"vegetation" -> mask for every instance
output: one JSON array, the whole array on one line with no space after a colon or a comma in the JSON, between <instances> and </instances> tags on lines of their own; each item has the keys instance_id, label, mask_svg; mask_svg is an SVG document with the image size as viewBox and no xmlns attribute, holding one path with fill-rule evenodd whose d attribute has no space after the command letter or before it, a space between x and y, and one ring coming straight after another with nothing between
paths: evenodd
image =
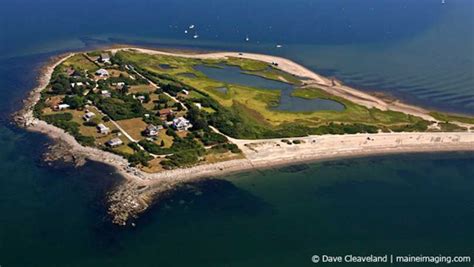
<instances>
[{"instance_id":1,"label":"vegetation","mask_svg":"<svg viewBox=\"0 0 474 267\"><path fill-rule=\"evenodd\" d=\"M445 113L435 112L430 112L430 115L436 119L441 121L448 122L453 122L453 121L470 124L474 124L474 117L470 117L458 115L449 114Z\"/></svg>"},{"instance_id":2,"label":"vegetation","mask_svg":"<svg viewBox=\"0 0 474 267\"><path fill-rule=\"evenodd\" d=\"M72 120L72 113L56 113L58 114L44 115L41 118L41 119L55 126L63 129L70 134L75 137L76 140L81 144L87 146L93 146L95 140L93 137L87 136L80 134L79 129L80 125Z\"/></svg>"},{"instance_id":3,"label":"vegetation","mask_svg":"<svg viewBox=\"0 0 474 267\"><path fill-rule=\"evenodd\" d=\"M96 105L103 111L111 118L114 120L121 120L133 118L142 117L146 112L146 111L138 100L135 99L131 96L122 96L115 98L104 98L100 100Z\"/></svg>"}]
</instances>

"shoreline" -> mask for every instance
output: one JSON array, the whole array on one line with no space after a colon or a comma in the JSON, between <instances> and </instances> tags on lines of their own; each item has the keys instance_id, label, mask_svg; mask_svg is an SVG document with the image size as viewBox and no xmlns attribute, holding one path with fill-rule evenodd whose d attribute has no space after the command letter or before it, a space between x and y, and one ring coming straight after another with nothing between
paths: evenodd
<instances>
[{"instance_id":1,"label":"shoreline","mask_svg":"<svg viewBox=\"0 0 474 267\"><path fill-rule=\"evenodd\" d=\"M274 139L246 140L228 138L243 151L244 159L240 159L171 170L155 173L147 173L135 168L129 167L127 160L118 155L95 148L82 146L72 136L61 129L35 118L33 114L33 107L39 101L41 92L48 84L55 67L76 53L71 52L54 57L40 69L37 86L29 93L22 110L13 115L18 125L28 130L45 134L53 140L62 140L70 146L69 152L73 155L80 155L87 159L110 165L125 178L124 184L111 193L109 213L114 218L113 223L124 225L132 218L147 209L157 195L173 189L177 184L201 178L218 176L255 169L265 169L308 162L378 155L425 152L474 151L474 132L429 132L327 135ZM134 47L122 47L118 48L104 49L112 52L122 49L133 49L151 54L167 54L177 56L203 58L221 58L227 56L234 56L279 63L279 68L291 74L307 77L316 85L323 87L330 92L360 104L400 111L436 121L425 109L404 104L396 100L390 104L377 97L340 84L331 87L330 80L288 59L266 55L248 53L222 52L199 54L180 54ZM299 140L300 144L287 144L280 139Z\"/></svg>"}]
</instances>

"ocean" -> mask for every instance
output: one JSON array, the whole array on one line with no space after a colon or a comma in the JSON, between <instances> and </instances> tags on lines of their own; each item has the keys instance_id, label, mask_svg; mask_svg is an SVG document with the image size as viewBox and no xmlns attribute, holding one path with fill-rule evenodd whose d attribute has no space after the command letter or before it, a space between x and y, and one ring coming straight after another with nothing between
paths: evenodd
<instances>
[{"instance_id":1,"label":"ocean","mask_svg":"<svg viewBox=\"0 0 474 267\"><path fill-rule=\"evenodd\" d=\"M311 255L425 254L466 255L474 256L474 194L474 153L409 154L329 161L211 178L183 186L137 220L135 229L112 226L106 215L105 195L120 179L109 166L91 162L78 170L65 166L48 166L41 161L41 155L50 141L46 137L19 129L10 124L9 115L21 106L21 101L34 86L39 67L50 57L66 51L89 49L115 43L137 44L152 47L259 52L287 57L323 74L335 77L362 90L383 92L424 107L474 115L474 2L469 0L446 0L444 4L437 0L329 0L219 1L215 0L135 1L102 1L17 0L1 2L0 19L0 266L312 266Z\"/></svg>"}]
</instances>

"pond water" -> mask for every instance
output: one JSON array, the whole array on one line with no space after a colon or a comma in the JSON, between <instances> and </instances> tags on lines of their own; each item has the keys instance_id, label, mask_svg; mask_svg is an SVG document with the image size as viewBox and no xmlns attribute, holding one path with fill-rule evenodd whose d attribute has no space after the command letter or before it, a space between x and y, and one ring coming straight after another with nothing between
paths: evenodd
<instances>
[{"instance_id":1,"label":"pond water","mask_svg":"<svg viewBox=\"0 0 474 267\"><path fill-rule=\"evenodd\" d=\"M330 110L341 111L345 109L344 105L335 101L323 99L307 99L291 96L292 91L296 88L294 85L278 81L266 79L259 76L244 73L240 68L236 66L220 65L216 67L212 67L204 65L197 65L193 68L203 73L210 78L222 82L236 84L263 89L281 90L281 96L279 105L273 108L276 110L296 112L304 112L326 110ZM224 87L224 94L228 89ZM222 90L222 88L218 88L217 90Z\"/></svg>"},{"instance_id":2,"label":"pond water","mask_svg":"<svg viewBox=\"0 0 474 267\"><path fill-rule=\"evenodd\" d=\"M173 69L173 67L171 65L167 64L159 64L159 66L161 69L170 70L168 69Z\"/></svg>"}]
</instances>

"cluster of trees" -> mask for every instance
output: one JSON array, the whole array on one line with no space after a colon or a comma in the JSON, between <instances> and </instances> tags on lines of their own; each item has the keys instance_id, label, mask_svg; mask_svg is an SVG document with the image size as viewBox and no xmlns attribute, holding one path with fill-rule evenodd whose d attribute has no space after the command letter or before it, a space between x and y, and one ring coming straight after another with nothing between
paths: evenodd
<instances>
[{"instance_id":1,"label":"cluster of trees","mask_svg":"<svg viewBox=\"0 0 474 267\"><path fill-rule=\"evenodd\" d=\"M429 121L427 121L421 120L413 124L409 124L397 126L393 126L389 129L395 132L411 132L418 131L422 132L427 130L430 123Z\"/></svg>"},{"instance_id":2,"label":"cluster of trees","mask_svg":"<svg viewBox=\"0 0 474 267\"><path fill-rule=\"evenodd\" d=\"M177 103L173 102L172 99L167 96L163 94L159 94L158 96L158 100L154 100L153 102L155 103L154 109L157 110L167 108L175 107ZM179 106L181 106L180 104Z\"/></svg>"},{"instance_id":3,"label":"cluster of trees","mask_svg":"<svg viewBox=\"0 0 474 267\"><path fill-rule=\"evenodd\" d=\"M232 152L233 153L241 153L241 151L238 147L237 145L230 143L226 143L222 144L219 144L212 147L211 150L218 153L224 153L228 151Z\"/></svg>"},{"instance_id":4,"label":"cluster of trees","mask_svg":"<svg viewBox=\"0 0 474 267\"><path fill-rule=\"evenodd\" d=\"M63 70L61 66L57 66L53 72L51 82L50 81L51 88L51 92L55 94L74 94L81 95L87 90L89 90L95 87L95 82L86 78L84 73L76 71L75 73L80 73L80 76L69 77ZM70 83L77 83L82 81L83 85L79 86L72 87Z\"/></svg>"},{"instance_id":5,"label":"cluster of trees","mask_svg":"<svg viewBox=\"0 0 474 267\"><path fill-rule=\"evenodd\" d=\"M154 114L149 114L148 117L143 116L143 121L148 124L152 124L156 126L157 125L163 125L163 124L159 116L157 116Z\"/></svg>"},{"instance_id":6,"label":"cluster of trees","mask_svg":"<svg viewBox=\"0 0 474 267\"><path fill-rule=\"evenodd\" d=\"M145 151L141 150L136 143L129 143L128 146L132 148L135 152L132 154L124 153L105 146L101 148L112 153L118 154L122 156L127 159L130 164L130 166L134 167L138 165L147 166L149 166L149 161L154 158L151 155Z\"/></svg>"},{"instance_id":7,"label":"cluster of trees","mask_svg":"<svg viewBox=\"0 0 474 267\"><path fill-rule=\"evenodd\" d=\"M184 138L180 137L176 135L174 137L172 146L168 148L163 147L159 145L154 142L147 140L141 140L139 143L145 150L153 154L162 155L171 154L183 151L193 151L199 154L204 151L204 147L195 140L193 135L189 135Z\"/></svg>"},{"instance_id":8,"label":"cluster of trees","mask_svg":"<svg viewBox=\"0 0 474 267\"><path fill-rule=\"evenodd\" d=\"M44 115L40 118L50 124L63 129L67 132L74 136L77 141L81 144L87 146L94 146L94 138L89 136L82 135L79 131L79 127L80 125L72 120L73 117L71 113L57 113L59 114Z\"/></svg>"},{"instance_id":9,"label":"cluster of trees","mask_svg":"<svg viewBox=\"0 0 474 267\"><path fill-rule=\"evenodd\" d=\"M114 120L120 120L141 117L146 113L145 109L137 99L135 99L131 96L122 96L119 98L105 98L101 99L96 103L98 107L110 117Z\"/></svg>"},{"instance_id":10,"label":"cluster of trees","mask_svg":"<svg viewBox=\"0 0 474 267\"><path fill-rule=\"evenodd\" d=\"M85 103L86 105L86 101L85 97L77 95L68 95L70 96L66 96L63 100L63 103L70 105L70 108L73 109L78 109L84 107Z\"/></svg>"}]
</instances>

